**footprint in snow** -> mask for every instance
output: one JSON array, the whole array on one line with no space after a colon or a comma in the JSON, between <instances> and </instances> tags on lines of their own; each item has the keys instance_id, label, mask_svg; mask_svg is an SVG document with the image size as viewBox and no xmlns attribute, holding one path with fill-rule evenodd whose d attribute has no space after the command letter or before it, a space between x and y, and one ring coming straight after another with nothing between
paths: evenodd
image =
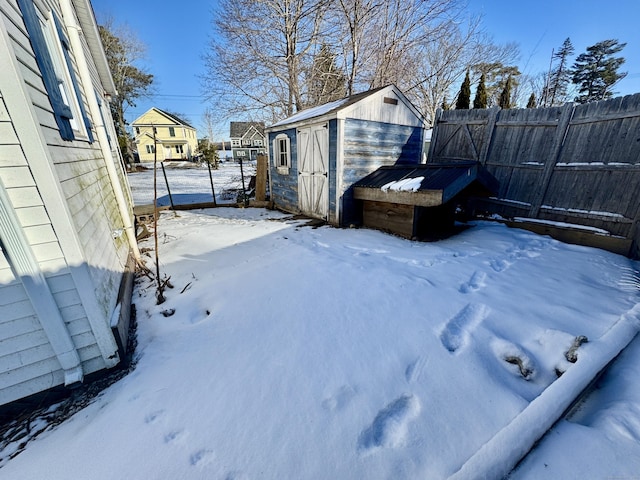
<instances>
[{"instance_id":1,"label":"footprint in snow","mask_svg":"<svg viewBox=\"0 0 640 480\"><path fill-rule=\"evenodd\" d=\"M468 343L470 334L477 326L481 322L490 314L490 308L483 304L468 304L447 322L440 333L440 339L442 344L449 352L453 353L463 347Z\"/></svg>"},{"instance_id":2,"label":"footprint in snow","mask_svg":"<svg viewBox=\"0 0 640 480\"><path fill-rule=\"evenodd\" d=\"M476 271L469 280L460 286L459 291L465 294L470 293L476 291L485 286L486 273L482 271Z\"/></svg>"},{"instance_id":3,"label":"footprint in snow","mask_svg":"<svg viewBox=\"0 0 640 480\"><path fill-rule=\"evenodd\" d=\"M208 449L202 449L190 455L190 465L195 466L203 466L210 463L215 459L215 455L213 451Z\"/></svg>"},{"instance_id":4,"label":"footprint in snow","mask_svg":"<svg viewBox=\"0 0 640 480\"><path fill-rule=\"evenodd\" d=\"M164 410L157 410L146 415L144 420L146 424L151 424L155 423L158 419L158 418L162 416L164 412Z\"/></svg>"},{"instance_id":5,"label":"footprint in snow","mask_svg":"<svg viewBox=\"0 0 640 480\"><path fill-rule=\"evenodd\" d=\"M406 441L406 437L409 425L418 415L421 408L420 403L417 397L413 395L403 395L387 405L384 409L380 410L370 426L363 431L360 436L358 442L358 446L359 450L369 451L378 448L395 448L403 446Z\"/></svg>"},{"instance_id":6,"label":"footprint in snow","mask_svg":"<svg viewBox=\"0 0 640 480\"><path fill-rule=\"evenodd\" d=\"M322 403L323 408L331 412L333 412L341 410L349 404L352 399L357 393L355 389L348 385L343 385L331 396L323 400Z\"/></svg>"}]
</instances>

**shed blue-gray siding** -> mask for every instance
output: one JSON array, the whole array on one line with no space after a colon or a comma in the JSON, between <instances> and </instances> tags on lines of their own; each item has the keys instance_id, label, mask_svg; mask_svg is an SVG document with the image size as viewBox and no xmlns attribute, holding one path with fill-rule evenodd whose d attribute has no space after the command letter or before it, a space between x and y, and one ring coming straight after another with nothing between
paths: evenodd
<instances>
[{"instance_id":1,"label":"shed blue-gray siding","mask_svg":"<svg viewBox=\"0 0 640 480\"><path fill-rule=\"evenodd\" d=\"M345 123L343 169L342 173L345 192L342 197L341 218L340 225L359 224L361 221L361 209L353 198L353 184L368 175L382 166L400 164L418 164L421 160L423 132L422 127L415 127L353 119L347 119Z\"/></svg>"},{"instance_id":2,"label":"shed blue-gray siding","mask_svg":"<svg viewBox=\"0 0 640 480\"><path fill-rule=\"evenodd\" d=\"M361 222L361 210L354 200L352 186L356 182L374 171L381 166L400 164L416 164L421 162L423 128L354 119L345 119L344 126L343 167L341 172L337 172L338 140L338 121L332 118L329 122L329 163L328 167L329 183L329 209L328 220L330 224L347 225ZM271 170L272 199L277 207L294 212L298 212L298 183L297 128L290 128L270 132L268 146L272 163ZM279 174L273 162L274 156L273 141L279 134L285 134L290 138L291 156L291 167L288 174ZM339 174L342 180L342 185L345 190L340 201L340 218L338 218L337 191ZM316 123L310 120L309 124Z\"/></svg>"},{"instance_id":3,"label":"shed blue-gray siding","mask_svg":"<svg viewBox=\"0 0 640 480\"><path fill-rule=\"evenodd\" d=\"M270 168L271 172L271 185L272 199L278 207L288 211L298 211L298 176L297 147L297 130L294 128L274 132L269 133L269 143L268 147L272 164ZM274 163L275 153L273 149L273 143L276 136L281 134L285 134L290 138L291 158L291 167L288 174L279 174Z\"/></svg>"}]
</instances>

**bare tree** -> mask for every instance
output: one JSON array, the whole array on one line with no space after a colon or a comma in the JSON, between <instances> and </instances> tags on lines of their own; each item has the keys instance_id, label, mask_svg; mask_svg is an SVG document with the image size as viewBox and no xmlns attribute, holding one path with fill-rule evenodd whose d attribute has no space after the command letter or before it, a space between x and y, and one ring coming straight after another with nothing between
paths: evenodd
<instances>
[{"instance_id":1,"label":"bare tree","mask_svg":"<svg viewBox=\"0 0 640 480\"><path fill-rule=\"evenodd\" d=\"M242 113L246 116L273 120L291 115L304 106L304 63L309 61L309 54L318 43L318 36L327 0L264 0L257 2L253 0L221 0L218 7L220 12L214 22L214 33L210 41L209 51L204 55L206 73L202 77L205 93L213 103L223 104L230 115Z\"/></svg>"},{"instance_id":2,"label":"bare tree","mask_svg":"<svg viewBox=\"0 0 640 480\"><path fill-rule=\"evenodd\" d=\"M455 104L458 90L467 69L484 61L497 62L513 62L518 55L518 48L516 44L496 45L491 38L481 31L481 17L470 17L464 23L462 18L456 18L440 25L438 34L429 36L420 49L420 59L414 83L404 90L407 95L422 112L428 124L432 126L436 111L442 105L445 98L453 98L452 103ZM471 78L472 84L479 81L480 73Z\"/></svg>"}]
</instances>

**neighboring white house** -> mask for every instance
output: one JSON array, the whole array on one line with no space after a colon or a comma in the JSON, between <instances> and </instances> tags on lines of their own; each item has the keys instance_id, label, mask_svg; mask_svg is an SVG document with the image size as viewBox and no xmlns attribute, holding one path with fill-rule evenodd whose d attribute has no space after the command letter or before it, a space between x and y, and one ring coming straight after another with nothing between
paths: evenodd
<instances>
[{"instance_id":1,"label":"neighboring white house","mask_svg":"<svg viewBox=\"0 0 640 480\"><path fill-rule=\"evenodd\" d=\"M61 385L72 385L82 381L87 374L117 365L125 347L130 308L132 269L138 253L133 224L132 203L108 103L110 97L116 93L89 0L2 0L0 6L0 230L0 405Z\"/></svg>"}]
</instances>

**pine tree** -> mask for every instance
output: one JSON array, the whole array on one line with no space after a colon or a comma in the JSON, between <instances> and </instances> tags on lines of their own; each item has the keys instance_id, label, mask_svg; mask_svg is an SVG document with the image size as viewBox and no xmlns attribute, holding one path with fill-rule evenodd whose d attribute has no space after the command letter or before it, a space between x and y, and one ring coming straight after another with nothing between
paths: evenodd
<instances>
[{"instance_id":1,"label":"pine tree","mask_svg":"<svg viewBox=\"0 0 640 480\"><path fill-rule=\"evenodd\" d=\"M485 74L483 73L480 78L477 88L475 97L474 99L473 108L478 109L482 109L487 108L488 100L486 88L485 83Z\"/></svg>"},{"instance_id":2,"label":"pine tree","mask_svg":"<svg viewBox=\"0 0 640 480\"><path fill-rule=\"evenodd\" d=\"M470 98L471 94L470 83L470 74L468 69L463 82L456 102L456 109L470 109Z\"/></svg>"},{"instance_id":3,"label":"pine tree","mask_svg":"<svg viewBox=\"0 0 640 480\"><path fill-rule=\"evenodd\" d=\"M568 64L568 59L574 52L574 48L569 37L563 43L558 52L552 55L552 59L557 61L556 67L552 69L549 75L549 81L545 92L546 100L545 104L552 106L564 103L567 93L568 86L571 81L571 71Z\"/></svg>"},{"instance_id":4,"label":"pine tree","mask_svg":"<svg viewBox=\"0 0 640 480\"><path fill-rule=\"evenodd\" d=\"M323 44L317 54L314 58L312 67L309 76L309 104L305 107L311 107L327 103L342 98L346 96L346 76L337 66L335 60L336 56L331 50L328 45Z\"/></svg>"},{"instance_id":5,"label":"pine tree","mask_svg":"<svg viewBox=\"0 0 640 480\"><path fill-rule=\"evenodd\" d=\"M525 108L536 108L536 100L535 93L532 92L528 100L527 107Z\"/></svg>"},{"instance_id":6,"label":"pine tree","mask_svg":"<svg viewBox=\"0 0 640 480\"><path fill-rule=\"evenodd\" d=\"M579 86L579 94L575 100L579 103L586 103L613 97L612 86L628 74L617 71L625 61L624 57L613 57L626 46L626 43L620 43L616 38L602 41L587 48L586 53L581 54L577 57L573 67L572 76L572 82Z\"/></svg>"},{"instance_id":7,"label":"pine tree","mask_svg":"<svg viewBox=\"0 0 640 480\"><path fill-rule=\"evenodd\" d=\"M503 90L500 95L499 102L499 106L503 109L507 109L511 108L511 98L512 78L510 74L507 79Z\"/></svg>"}]
</instances>

